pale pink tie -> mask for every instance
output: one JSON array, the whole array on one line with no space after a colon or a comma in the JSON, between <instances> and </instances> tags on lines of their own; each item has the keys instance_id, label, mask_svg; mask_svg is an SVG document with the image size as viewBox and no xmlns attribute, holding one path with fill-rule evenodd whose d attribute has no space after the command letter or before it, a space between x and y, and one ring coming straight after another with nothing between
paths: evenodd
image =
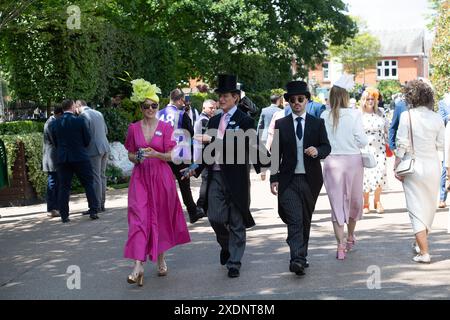
<instances>
[{"instance_id":1,"label":"pale pink tie","mask_svg":"<svg viewBox=\"0 0 450 320\"><path fill-rule=\"evenodd\" d=\"M218 129L217 138L219 139L223 139L227 125L227 120L230 114L224 113L221 118ZM216 162L213 167L213 170L216 171L220 171L220 167Z\"/></svg>"},{"instance_id":2,"label":"pale pink tie","mask_svg":"<svg viewBox=\"0 0 450 320\"><path fill-rule=\"evenodd\" d=\"M223 139L227 125L227 120L229 116L229 114L228 113L224 113L221 118L219 125L218 132L218 137L219 139Z\"/></svg>"}]
</instances>

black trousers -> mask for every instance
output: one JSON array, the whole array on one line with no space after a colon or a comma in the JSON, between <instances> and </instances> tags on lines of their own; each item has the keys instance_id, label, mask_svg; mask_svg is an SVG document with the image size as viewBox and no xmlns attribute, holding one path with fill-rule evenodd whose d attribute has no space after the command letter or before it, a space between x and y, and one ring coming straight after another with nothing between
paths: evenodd
<instances>
[{"instance_id":1,"label":"black trousers","mask_svg":"<svg viewBox=\"0 0 450 320\"><path fill-rule=\"evenodd\" d=\"M296 174L287 189L279 196L280 203L285 213L288 232L287 242L290 248L291 262L298 262L302 264L306 263L312 216L315 202L309 186L307 183L305 175L298 175Z\"/></svg>"},{"instance_id":2,"label":"black trousers","mask_svg":"<svg viewBox=\"0 0 450 320\"><path fill-rule=\"evenodd\" d=\"M93 176L91 164L89 160L84 161L65 163L58 165L58 180L59 186L58 201L60 213L62 219L68 218L69 214L69 202L73 173L77 176L85 190L90 212L97 213L99 205L93 185Z\"/></svg>"},{"instance_id":3,"label":"black trousers","mask_svg":"<svg viewBox=\"0 0 450 320\"><path fill-rule=\"evenodd\" d=\"M207 200L207 192L208 174L208 170L207 168L202 171L201 178L202 180L199 193L199 197L197 201L197 206L203 208L205 213L207 212L207 204L206 206Z\"/></svg>"},{"instance_id":4,"label":"black trousers","mask_svg":"<svg viewBox=\"0 0 450 320\"><path fill-rule=\"evenodd\" d=\"M179 171L188 167L188 165L184 164L180 164L178 165L171 162L169 164L171 168L173 173L177 179L182 196L184 205L185 205L189 215L191 216L195 216L196 214L196 205L193 199L190 187L190 179L183 179L182 181L182 175Z\"/></svg>"}]
</instances>

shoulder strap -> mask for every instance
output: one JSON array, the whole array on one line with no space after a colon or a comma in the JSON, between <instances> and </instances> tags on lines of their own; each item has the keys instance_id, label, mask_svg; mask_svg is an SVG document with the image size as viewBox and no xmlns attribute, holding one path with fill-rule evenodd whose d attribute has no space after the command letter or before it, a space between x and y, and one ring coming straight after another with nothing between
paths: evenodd
<instances>
[{"instance_id":1,"label":"shoulder strap","mask_svg":"<svg viewBox=\"0 0 450 320\"><path fill-rule=\"evenodd\" d=\"M412 156L414 159L415 155L414 146L412 130L412 124L410 111L408 108L409 122L409 133L411 144L412 152Z\"/></svg>"}]
</instances>

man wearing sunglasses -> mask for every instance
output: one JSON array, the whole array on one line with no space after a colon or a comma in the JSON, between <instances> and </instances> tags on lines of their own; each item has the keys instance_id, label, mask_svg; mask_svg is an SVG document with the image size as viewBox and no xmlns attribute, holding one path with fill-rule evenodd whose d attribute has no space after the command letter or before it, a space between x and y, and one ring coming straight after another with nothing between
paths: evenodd
<instances>
[{"instance_id":1,"label":"man wearing sunglasses","mask_svg":"<svg viewBox=\"0 0 450 320\"><path fill-rule=\"evenodd\" d=\"M275 121L274 144L279 143L278 148L272 148L273 152L278 149L278 158L272 154L272 159L279 159L280 163L278 172L270 172L271 192L278 197L278 211L283 222L287 224L288 234L287 242L290 248L290 261L289 270L299 276L304 275L304 269L308 267L307 254L312 214L323 183L322 171L320 160L325 158L331 151L330 145L323 120L306 113L307 97L307 84L302 81L292 81L287 84L287 92L284 96L290 105L292 113L280 119Z\"/></svg>"}]
</instances>

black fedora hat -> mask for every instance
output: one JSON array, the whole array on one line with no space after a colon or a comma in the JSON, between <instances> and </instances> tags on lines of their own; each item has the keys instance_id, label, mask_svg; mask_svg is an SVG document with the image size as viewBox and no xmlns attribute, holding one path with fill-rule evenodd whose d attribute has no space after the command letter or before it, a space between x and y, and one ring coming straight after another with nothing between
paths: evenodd
<instances>
[{"instance_id":1,"label":"black fedora hat","mask_svg":"<svg viewBox=\"0 0 450 320\"><path fill-rule=\"evenodd\" d=\"M237 77L234 75L219 74L221 75L218 75L218 86L215 90L216 93L240 93L240 90L237 83Z\"/></svg>"},{"instance_id":2,"label":"black fedora hat","mask_svg":"<svg viewBox=\"0 0 450 320\"><path fill-rule=\"evenodd\" d=\"M286 84L287 93L284 94L284 99L288 100L290 96L297 95L304 95L306 96L309 92L308 87L306 82L302 81L292 81Z\"/></svg>"}]
</instances>

